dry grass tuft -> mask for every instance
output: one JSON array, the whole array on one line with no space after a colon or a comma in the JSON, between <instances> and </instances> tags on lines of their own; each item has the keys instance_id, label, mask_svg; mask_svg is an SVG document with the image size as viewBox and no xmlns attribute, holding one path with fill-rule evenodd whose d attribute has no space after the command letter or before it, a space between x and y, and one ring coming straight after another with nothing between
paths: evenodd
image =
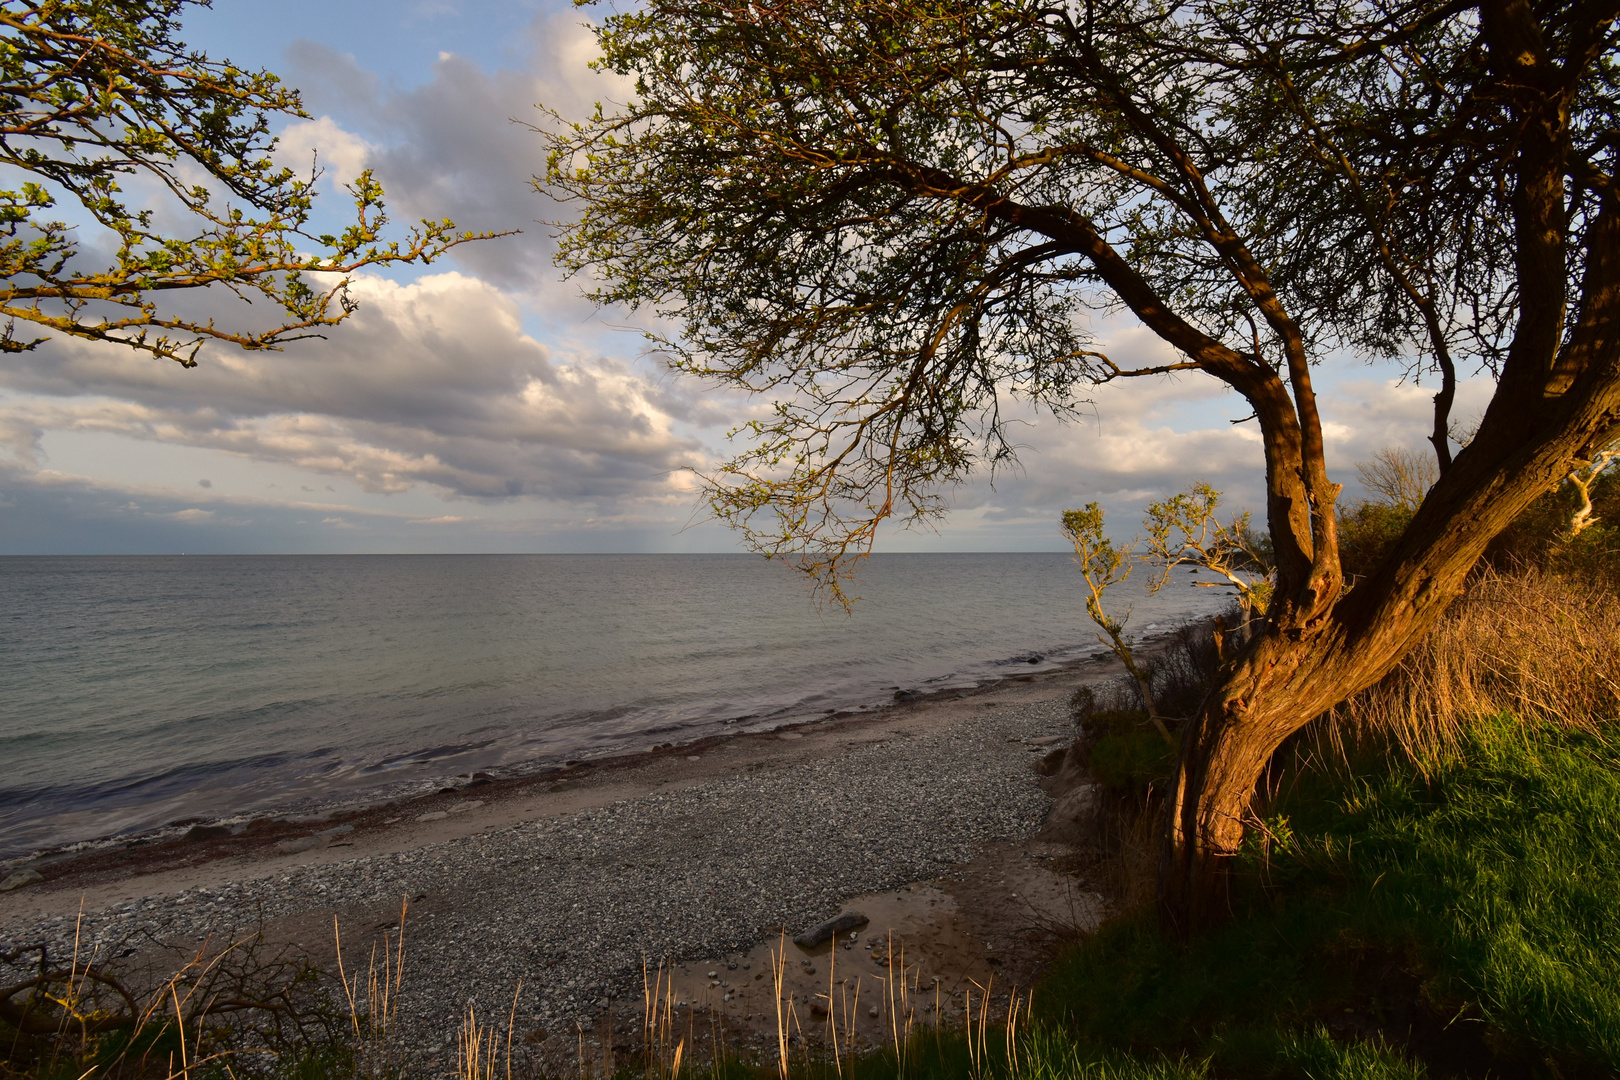
<instances>
[{"instance_id":1,"label":"dry grass tuft","mask_svg":"<svg viewBox=\"0 0 1620 1080\"><path fill-rule=\"evenodd\" d=\"M1620 718L1620 598L1609 586L1529 568L1513 573L1483 572L1437 626L1388 676L1337 708L1328 732L1341 743L1370 736L1392 738L1417 762L1451 754L1469 725L1477 719L1511 713L1522 721L1586 727Z\"/></svg>"},{"instance_id":2,"label":"dry grass tuft","mask_svg":"<svg viewBox=\"0 0 1620 1080\"><path fill-rule=\"evenodd\" d=\"M380 1080L394 1076L398 1069L398 1012L405 957L404 930L409 901L402 900L399 926L394 949L390 949L386 933L381 948L382 966L377 963L379 949L373 945L363 988L358 971L351 980L344 968L342 942L337 918L334 914L334 940L340 981L345 995L355 1039L357 1073L362 1077Z\"/></svg>"}]
</instances>

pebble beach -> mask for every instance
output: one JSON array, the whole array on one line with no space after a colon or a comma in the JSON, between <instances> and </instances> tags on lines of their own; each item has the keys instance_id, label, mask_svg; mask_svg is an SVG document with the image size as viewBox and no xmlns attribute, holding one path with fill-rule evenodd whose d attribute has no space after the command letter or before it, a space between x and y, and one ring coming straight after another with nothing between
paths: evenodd
<instances>
[{"instance_id":1,"label":"pebble beach","mask_svg":"<svg viewBox=\"0 0 1620 1080\"><path fill-rule=\"evenodd\" d=\"M403 806L375 827L315 829L309 850L243 859L213 859L185 871L94 881L75 890L71 876L0 896L0 943L6 948L46 940L60 957L74 947L112 957L146 943L232 940L258 930L329 960L335 917L353 963L397 921L405 901L407 958L399 1025L424 1065L454 1064L457 1025L471 1004L480 1016L507 1016L519 981L518 1030L579 1032L597 1023L616 1001L641 1000L643 961L733 957L839 913L852 898L950 877L992 843L1015 844L1037 834L1050 806L1031 765L1075 732L1067 704L1074 675L937 702L897 706L868 716L786 732L722 740L569 790L562 782L502 799L498 783L464 791L448 807Z\"/></svg>"}]
</instances>

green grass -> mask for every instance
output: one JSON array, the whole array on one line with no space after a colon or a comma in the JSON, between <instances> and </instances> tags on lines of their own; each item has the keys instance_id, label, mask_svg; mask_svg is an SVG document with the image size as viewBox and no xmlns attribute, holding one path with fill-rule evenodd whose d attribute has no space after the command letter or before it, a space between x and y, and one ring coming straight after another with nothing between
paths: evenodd
<instances>
[{"instance_id":1,"label":"green grass","mask_svg":"<svg viewBox=\"0 0 1620 1080\"><path fill-rule=\"evenodd\" d=\"M1147 713L1141 710L1113 710L1096 714L1089 720L1092 727L1101 732L1091 746L1088 763L1093 775L1106 786L1116 791L1141 797L1152 784L1161 786L1173 771L1175 764L1174 750L1156 730L1150 726Z\"/></svg>"},{"instance_id":2,"label":"green grass","mask_svg":"<svg viewBox=\"0 0 1620 1080\"><path fill-rule=\"evenodd\" d=\"M1079 1044L1147 1056L1182 1055L1209 1063L1216 1076L1414 1075L1347 1064L1357 1054L1396 1069L1390 1045L1437 1062L1517 1068L1552 1076L1620 1074L1620 749L1613 737L1524 727L1505 719L1478 725L1447 761L1376 767L1358 776L1292 776L1270 822L1272 836L1251 841L1237 870L1233 921L1183 948L1162 939L1148 913L1113 924L1060 962L1036 998ZM1347 1048L1338 1072L1308 1063L1331 1044Z\"/></svg>"}]
</instances>

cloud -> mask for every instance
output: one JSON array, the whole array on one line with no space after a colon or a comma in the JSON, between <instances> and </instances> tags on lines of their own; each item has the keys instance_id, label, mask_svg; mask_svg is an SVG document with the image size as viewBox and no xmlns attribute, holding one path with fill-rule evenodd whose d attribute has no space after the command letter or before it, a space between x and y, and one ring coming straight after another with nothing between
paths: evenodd
<instances>
[{"instance_id":1,"label":"cloud","mask_svg":"<svg viewBox=\"0 0 1620 1080\"><path fill-rule=\"evenodd\" d=\"M669 496L674 473L706 460L697 438L677 431L677 414L692 412L687 389L664 386L623 361L579 356L558 364L549 349L524 333L514 301L486 283L453 271L405 284L365 277L354 283L361 310L326 342L303 342L282 353L207 352L199 368L187 371L93 344L59 341L0 370L0 385L31 398L24 406L0 407L0 441L17 458L35 459L41 430L93 431L220 451L348 480L364 491L397 494L422 484L449 498L498 501L522 496L605 502Z\"/></svg>"},{"instance_id":2,"label":"cloud","mask_svg":"<svg viewBox=\"0 0 1620 1080\"><path fill-rule=\"evenodd\" d=\"M766 415L768 402L705 388L655 369L635 336L605 332L623 313L601 316L557 277L549 232L533 219L565 213L529 186L543 164L536 102L573 117L629 95L623 79L589 70L595 41L576 13L538 17L530 26L523 69L488 69L469 57L442 53L424 84L404 89L363 69L352 56L310 41L295 44L283 69L315 115L283 128L277 159L303 171L315 153L323 166L323 215L347 209L338 188L364 168L376 169L397 222L449 216L465 228L524 229L523 235L462 247L427 272L360 276L353 285L361 309L324 341L298 342L279 354L206 348L199 369L187 371L121 350L60 339L0 366L0 503L24 508L1 516L10 551L46 547L45 521L77 543L91 521L127 538L110 550L159 550L209 534L223 550L246 544L301 550L416 550L414 544L512 550L544 538L551 550L614 550L731 545L729 534L706 528L678 532L697 515L692 474L724 454L720 432L743 418ZM1100 386L1072 424L1008 402L1021 461L948 492L955 510L942 536L886 537L886 547L975 548L1059 547L1058 512L1097 498L1127 533L1145 502L1205 479L1225 491L1231 505L1262 506L1264 459L1243 401L1210 379L1190 374ZM1420 447L1433 391L1336 363L1319 384L1332 474L1354 486L1353 464L1385 445ZM121 439L198 454L148 483L71 474L48 458L61 432ZM1129 367L1173 360L1169 347L1138 325L1099 327L1113 358ZM273 317L222 293L175 297L185 312L236 324ZM1458 417L1479 413L1490 383L1475 379L1459 393ZM236 466L246 461L280 470L252 478L250 499ZM435 513L432 499L450 501L454 512Z\"/></svg>"},{"instance_id":3,"label":"cloud","mask_svg":"<svg viewBox=\"0 0 1620 1080\"><path fill-rule=\"evenodd\" d=\"M323 197L341 202L345 199L344 187L358 177L371 163L376 148L357 135L344 129L328 115L313 119L292 122L279 133L274 159L277 165L292 169L295 173L306 176L313 165L322 171Z\"/></svg>"},{"instance_id":4,"label":"cloud","mask_svg":"<svg viewBox=\"0 0 1620 1080\"><path fill-rule=\"evenodd\" d=\"M534 291L549 306L570 307L580 318L591 314L571 286L560 287L551 261L554 247L547 227L539 223L566 211L534 190L531 180L545 169L543 141L527 125L543 123L539 103L567 117L585 117L597 101L623 101L630 93L627 79L589 68L598 53L593 35L576 12L538 16L529 28L527 69L487 71L473 58L442 52L427 83L410 89L386 88L349 55L311 40L299 40L290 47L285 72L314 109L326 114L316 121L292 125L283 135L283 148L306 143L320 147L323 159L344 163L349 179L358 163L374 169L399 220L452 218L461 228L496 231L523 229L523 235L461 247L453 256L459 266L502 287Z\"/></svg>"},{"instance_id":5,"label":"cloud","mask_svg":"<svg viewBox=\"0 0 1620 1080\"><path fill-rule=\"evenodd\" d=\"M206 505L197 506L194 492L168 490L159 478L148 484L120 484L48 470L0 465L0 550L1 554L215 552L321 552L702 551L726 550L731 537L713 526L680 532L687 512L654 506L648 512L598 515L561 505L505 503L502 514L443 515L436 519L353 503L288 502L266 497L209 493ZM353 528L323 523L324 518L337 518Z\"/></svg>"},{"instance_id":6,"label":"cloud","mask_svg":"<svg viewBox=\"0 0 1620 1080\"><path fill-rule=\"evenodd\" d=\"M1232 424L1250 412L1241 398L1211 378L1193 373L1118 382L1094 388L1081 419L1067 423L1010 403L1007 412L1015 421L1020 452L1017 464L991 475L981 474L950 492L951 516L943 526L944 544L927 533L907 535L891 529L883 544L888 548L976 547L984 550L1061 546L1056 527L1062 510L1098 500L1109 514L1110 532L1125 538L1138 528L1145 504L1205 480L1223 493L1225 506L1265 515L1264 458L1255 421ZM1330 476L1347 486L1340 504L1364 497L1353 467L1387 445L1430 452L1424 438L1432 421L1432 390L1344 361L1329 361L1319 372L1319 402L1323 415ZM1115 359L1149 362L1158 343L1136 338L1134 330L1109 328L1105 335ZM1489 378L1474 378L1459 385L1455 415L1463 420L1481 413L1494 388Z\"/></svg>"}]
</instances>

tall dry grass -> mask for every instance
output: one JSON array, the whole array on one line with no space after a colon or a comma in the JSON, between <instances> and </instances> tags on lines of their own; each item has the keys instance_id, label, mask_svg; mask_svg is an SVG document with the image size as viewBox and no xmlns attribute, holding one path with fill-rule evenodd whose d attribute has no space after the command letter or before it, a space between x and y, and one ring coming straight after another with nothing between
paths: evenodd
<instances>
[{"instance_id":1,"label":"tall dry grass","mask_svg":"<svg viewBox=\"0 0 1620 1080\"><path fill-rule=\"evenodd\" d=\"M1326 730L1342 743L1372 737L1392 738L1417 762L1451 754L1471 722L1508 713L1525 722L1587 727L1620 719L1620 598L1610 583L1529 568L1512 572L1482 571L1434 630L1383 680L1337 707Z\"/></svg>"}]
</instances>

